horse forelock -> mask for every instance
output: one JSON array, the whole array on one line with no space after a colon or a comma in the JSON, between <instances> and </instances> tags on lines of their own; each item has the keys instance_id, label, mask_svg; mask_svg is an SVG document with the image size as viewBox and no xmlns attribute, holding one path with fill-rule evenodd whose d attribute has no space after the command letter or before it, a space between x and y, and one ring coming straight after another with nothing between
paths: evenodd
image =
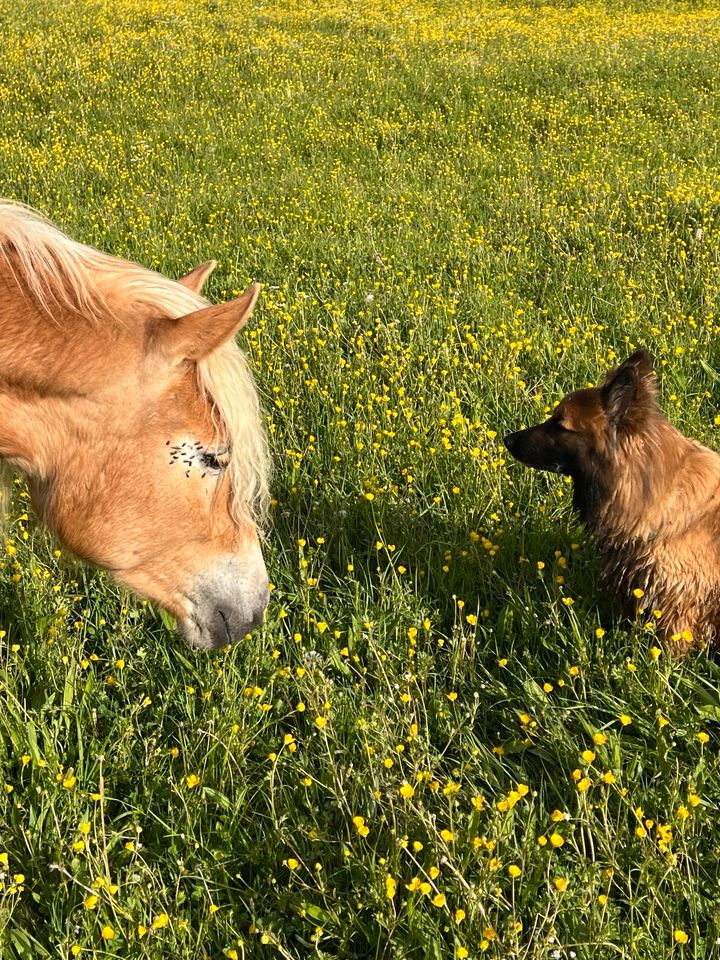
<instances>
[{"instance_id":1,"label":"horse forelock","mask_svg":"<svg viewBox=\"0 0 720 960\"><path fill-rule=\"evenodd\" d=\"M261 532L265 524L269 502L269 456L258 393L246 357L234 341L228 341L197 365L200 386L208 396L230 440L230 455L228 468L231 477L233 493L232 512L237 523L250 517Z\"/></svg>"},{"instance_id":2,"label":"horse forelock","mask_svg":"<svg viewBox=\"0 0 720 960\"><path fill-rule=\"evenodd\" d=\"M57 319L58 308L63 308L92 325L112 323L124 328L132 316L150 310L170 318L178 318L206 306L208 301L180 283L133 262L115 257L71 239L37 212L17 202L0 199L0 273L6 271L49 317ZM198 384L213 406L218 428L227 434L231 451L228 467L233 489L232 513L237 523L249 519L262 528L267 514L269 459L257 390L247 359L233 339L197 363ZM118 313L117 303L122 303L122 314Z\"/></svg>"}]
</instances>

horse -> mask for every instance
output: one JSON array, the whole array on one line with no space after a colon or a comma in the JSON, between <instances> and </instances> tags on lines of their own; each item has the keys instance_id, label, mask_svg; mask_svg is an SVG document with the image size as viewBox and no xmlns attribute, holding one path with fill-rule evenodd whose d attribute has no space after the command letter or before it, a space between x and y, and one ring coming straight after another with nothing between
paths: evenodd
<instances>
[{"instance_id":1,"label":"horse","mask_svg":"<svg viewBox=\"0 0 720 960\"><path fill-rule=\"evenodd\" d=\"M0 459L25 476L36 514L70 551L171 613L187 643L197 648L215 649L244 636L262 620L270 589L260 542L268 503L269 456L256 385L235 336L251 315L261 287L254 283L239 298L213 305L200 293L216 262L208 260L177 280L73 240L36 211L10 200L0 200Z\"/></svg>"}]
</instances>

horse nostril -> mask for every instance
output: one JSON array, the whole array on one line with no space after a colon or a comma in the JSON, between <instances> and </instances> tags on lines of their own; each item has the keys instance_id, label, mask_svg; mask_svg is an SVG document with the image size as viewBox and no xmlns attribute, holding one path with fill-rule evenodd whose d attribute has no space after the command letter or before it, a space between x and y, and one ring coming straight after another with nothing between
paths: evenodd
<instances>
[{"instance_id":1,"label":"horse nostril","mask_svg":"<svg viewBox=\"0 0 720 960\"><path fill-rule=\"evenodd\" d=\"M231 642L234 638L231 631L232 613L229 608L222 606L218 606L215 613L215 634L226 642Z\"/></svg>"}]
</instances>

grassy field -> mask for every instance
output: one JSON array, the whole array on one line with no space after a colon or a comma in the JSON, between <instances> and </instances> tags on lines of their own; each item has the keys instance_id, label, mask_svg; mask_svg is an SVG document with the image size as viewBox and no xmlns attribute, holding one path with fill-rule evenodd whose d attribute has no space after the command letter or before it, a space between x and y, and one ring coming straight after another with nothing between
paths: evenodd
<instances>
[{"instance_id":1,"label":"grassy field","mask_svg":"<svg viewBox=\"0 0 720 960\"><path fill-rule=\"evenodd\" d=\"M591 383L638 345L657 356L664 409L680 429L720 448L720 8L680 4L588 5L361 0L357 3L212 0L0 0L0 193L36 205L76 238L177 276L209 256L220 260L208 295L227 299L253 279L266 285L252 328L242 335L262 391L275 463L273 517L265 554L275 588L264 629L220 655L193 653L150 608L65 556L28 515L27 494L18 481L0 579L0 948L2 960L81 957L444 960L448 958L720 958L720 667L708 654L672 663L646 624L626 624L600 591L594 548L573 516L565 479L532 474L506 459L500 439L508 430L540 420L568 389Z\"/></svg>"}]
</instances>

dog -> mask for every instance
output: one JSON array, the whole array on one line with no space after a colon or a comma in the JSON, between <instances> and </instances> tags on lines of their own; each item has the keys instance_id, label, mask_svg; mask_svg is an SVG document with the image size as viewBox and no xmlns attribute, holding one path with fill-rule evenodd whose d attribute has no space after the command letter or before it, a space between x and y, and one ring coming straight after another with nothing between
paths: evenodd
<instances>
[{"instance_id":1,"label":"dog","mask_svg":"<svg viewBox=\"0 0 720 960\"><path fill-rule=\"evenodd\" d=\"M640 349L609 373L600 386L568 393L544 423L506 435L503 442L512 456L527 466L571 476L573 483L573 503L586 527L593 533L600 551L604 581L618 594L630 616L642 613L656 621L656 631L673 653L683 653L696 646L720 642L720 455L680 433L664 416L657 403L657 383L650 354Z\"/></svg>"}]
</instances>

